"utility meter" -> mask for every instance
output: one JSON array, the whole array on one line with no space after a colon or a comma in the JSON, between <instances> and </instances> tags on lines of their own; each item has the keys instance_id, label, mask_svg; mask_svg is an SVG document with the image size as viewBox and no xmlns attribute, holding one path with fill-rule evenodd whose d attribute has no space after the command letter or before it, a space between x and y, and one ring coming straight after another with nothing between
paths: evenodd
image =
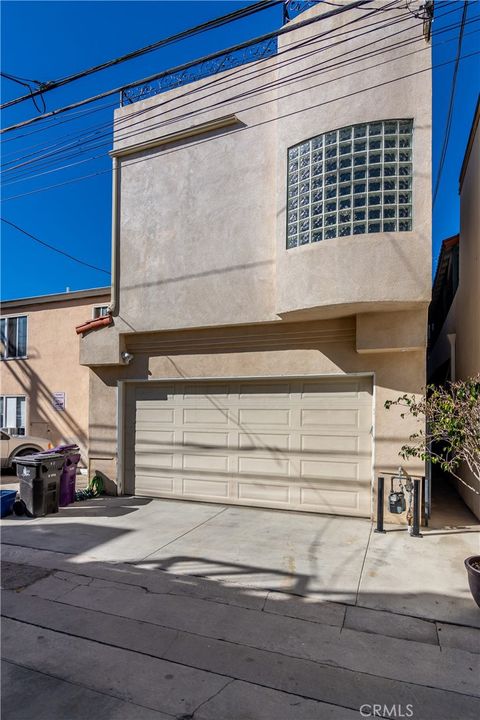
<instances>
[{"instance_id":1,"label":"utility meter","mask_svg":"<svg viewBox=\"0 0 480 720\"><path fill-rule=\"evenodd\" d=\"M406 509L406 502L405 495L403 489L397 490L399 491L393 489L393 482L394 478L392 476L391 481L391 491L388 498L389 504L389 509L390 513L397 514L403 513ZM401 487L402 489L401 476L399 478Z\"/></svg>"},{"instance_id":2,"label":"utility meter","mask_svg":"<svg viewBox=\"0 0 480 720\"><path fill-rule=\"evenodd\" d=\"M390 492L389 497L389 509L390 513L399 514L403 513L406 509L406 502L404 492L400 490L401 491L394 491Z\"/></svg>"}]
</instances>

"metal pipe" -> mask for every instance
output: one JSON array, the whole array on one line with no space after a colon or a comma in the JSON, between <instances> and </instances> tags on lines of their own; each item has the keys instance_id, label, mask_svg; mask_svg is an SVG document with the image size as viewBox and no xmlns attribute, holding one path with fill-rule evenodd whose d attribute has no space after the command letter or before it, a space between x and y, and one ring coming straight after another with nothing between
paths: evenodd
<instances>
[{"instance_id":1,"label":"metal pipe","mask_svg":"<svg viewBox=\"0 0 480 720\"><path fill-rule=\"evenodd\" d=\"M416 478L413 482L413 519L411 533L411 537L422 537L420 530L420 480Z\"/></svg>"},{"instance_id":2,"label":"metal pipe","mask_svg":"<svg viewBox=\"0 0 480 720\"><path fill-rule=\"evenodd\" d=\"M422 476L421 483L422 481L422 489L423 511L423 523L425 527L428 527L428 523L430 515L430 511L429 486L428 478L426 476ZM427 468L428 471L428 465Z\"/></svg>"},{"instance_id":3,"label":"metal pipe","mask_svg":"<svg viewBox=\"0 0 480 720\"><path fill-rule=\"evenodd\" d=\"M114 316L118 310L118 290L117 275L118 253L119 218L118 219L119 197L119 165L118 158L112 157L112 217L111 240L111 301L109 307L109 313Z\"/></svg>"},{"instance_id":4,"label":"metal pipe","mask_svg":"<svg viewBox=\"0 0 480 720\"><path fill-rule=\"evenodd\" d=\"M374 532L379 533L385 534L384 525L384 477L380 476L378 477L377 494L377 523Z\"/></svg>"}]
</instances>

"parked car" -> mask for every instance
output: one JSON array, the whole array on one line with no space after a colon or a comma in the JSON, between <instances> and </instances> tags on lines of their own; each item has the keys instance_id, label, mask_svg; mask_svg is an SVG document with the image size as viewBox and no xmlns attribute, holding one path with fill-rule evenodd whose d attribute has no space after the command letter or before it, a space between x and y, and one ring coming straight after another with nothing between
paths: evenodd
<instances>
[{"instance_id":1,"label":"parked car","mask_svg":"<svg viewBox=\"0 0 480 720\"><path fill-rule=\"evenodd\" d=\"M9 435L4 431L0 431L0 465L2 470L15 470L15 462L17 458L34 453L47 450L51 441L44 438L29 436L21 436L13 437Z\"/></svg>"}]
</instances>

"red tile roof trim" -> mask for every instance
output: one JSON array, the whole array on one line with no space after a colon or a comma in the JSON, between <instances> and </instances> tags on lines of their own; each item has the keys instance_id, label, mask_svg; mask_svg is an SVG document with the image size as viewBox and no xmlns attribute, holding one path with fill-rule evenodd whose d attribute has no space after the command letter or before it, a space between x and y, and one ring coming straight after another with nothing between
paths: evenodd
<instances>
[{"instance_id":1,"label":"red tile roof trim","mask_svg":"<svg viewBox=\"0 0 480 720\"><path fill-rule=\"evenodd\" d=\"M105 327L113 324L113 319L110 314L105 316L85 322L75 328L77 334L84 334L90 331Z\"/></svg>"}]
</instances>

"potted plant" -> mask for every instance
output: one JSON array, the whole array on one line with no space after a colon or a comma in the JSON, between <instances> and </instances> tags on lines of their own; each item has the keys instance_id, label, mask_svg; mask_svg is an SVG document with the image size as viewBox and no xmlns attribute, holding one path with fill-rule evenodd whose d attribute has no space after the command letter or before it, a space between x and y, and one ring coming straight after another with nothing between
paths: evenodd
<instances>
[{"instance_id":1,"label":"potted plant","mask_svg":"<svg viewBox=\"0 0 480 720\"><path fill-rule=\"evenodd\" d=\"M449 383L445 387L427 386L425 395L419 398L414 395L404 395L393 401L386 401L384 406L388 409L395 405L406 409L401 414L402 418L408 415L422 422L420 430L410 436L409 443L402 446L399 454L405 459L416 457L440 466L444 471L448 472L475 494L480 496L480 375L468 379ZM480 608L480 554L465 559L470 589L476 603ZM474 485L468 483L458 474L461 465L468 467L474 479Z\"/></svg>"},{"instance_id":2,"label":"potted plant","mask_svg":"<svg viewBox=\"0 0 480 720\"><path fill-rule=\"evenodd\" d=\"M467 571L469 586L473 597L477 605L480 607L480 555L468 557L465 561L465 566Z\"/></svg>"}]
</instances>

